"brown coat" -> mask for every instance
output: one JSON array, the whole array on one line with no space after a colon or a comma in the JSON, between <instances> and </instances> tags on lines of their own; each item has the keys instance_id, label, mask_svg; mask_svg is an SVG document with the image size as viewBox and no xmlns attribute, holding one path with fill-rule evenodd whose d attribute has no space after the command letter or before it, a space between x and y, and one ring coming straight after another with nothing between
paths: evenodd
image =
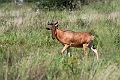
<instances>
[{"instance_id":1,"label":"brown coat","mask_svg":"<svg viewBox=\"0 0 120 80\"><path fill-rule=\"evenodd\" d=\"M87 55L86 52L86 48L88 47L95 52L97 58L98 60L98 53L96 49L94 48L93 47L94 40L94 36L86 32L75 32L68 30L63 31L63 30L58 29L59 24L57 23L59 22L54 23L56 24L50 23L47 24L53 26L50 28L46 28L47 30L51 30L52 32L52 38L55 39L56 38L64 47L62 50L62 54L67 48L67 54L71 55L70 54L70 49L69 51L70 47L72 47L83 48L84 50L84 54Z\"/></svg>"}]
</instances>

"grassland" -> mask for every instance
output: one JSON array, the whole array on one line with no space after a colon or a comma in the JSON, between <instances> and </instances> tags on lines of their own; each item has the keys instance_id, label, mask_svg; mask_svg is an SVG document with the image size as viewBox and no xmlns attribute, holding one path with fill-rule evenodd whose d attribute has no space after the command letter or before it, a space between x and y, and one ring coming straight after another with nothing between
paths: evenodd
<instances>
[{"instance_id":1,"label":"grassland","mask_svg":"<svg viewBox=\"0 0 120 80\"><path fill-rule=\"evenodd\" d=\"M13 5L15 4L0 4L0 80L120 80L120 4L119 0L115 0L108 4L97 3L89 5L84 6L79 9L71 11L67 10L61 10L63 11L56 10L58 9L54 10L40 9L40 13L36 13L36 11L37 7L33 4ZM51 32L48 31L44 28L49 27L51 27L47 25L47 21L52 22L58 21L60 24L59 28L63 30L84 31L91 32L94 36L95 34L96 41L95 39L95 44L99 52L99 59L98 61L96 60L95 55L92 51L88 49L88 57L84 59L83 49L77 48L71 48L72 57L67 57L66 54L64 58L62 58L59 54L63 47L57 40L52 40L51 36Z\"/></svg>"}]
</instances>

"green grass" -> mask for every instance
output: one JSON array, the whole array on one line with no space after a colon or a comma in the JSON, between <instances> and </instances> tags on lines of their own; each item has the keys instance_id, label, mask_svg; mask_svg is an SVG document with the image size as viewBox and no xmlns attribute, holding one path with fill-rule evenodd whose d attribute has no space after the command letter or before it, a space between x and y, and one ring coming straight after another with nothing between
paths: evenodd
<instances>
[{"instance_id":1,"label":"green grass","mask_svg":"<svg viewBox=\"0 0 120 80\"><path fill-rule=\"evenodd\" d=\"M120 22L120 5L117 1L114 1L108 5L108 4L104 7L100 5L102 3L97 3L85 6L84 6L79 10L69 11L65 10L61 11L58 10L54 11L49 11L40 9L40 13L37 14L35 11L36 8L34 4L26 4L18 6L19 5L9 4L0 4L0 39L0 80L103 80L101 79L108 80L120 80ZM58 21L60 24L59 28L63 30L84 31L92 33L95 37L95 43L97 48L99 52L99 59L97 62L95 55L92 51L88 49L88 56L86 59L84 56L83 49L77 48L71 48L71 54L73 55L72 57L68 57L66 56L66 52L64 52L64 58L60 57L60 53L63 47L57 40L52 40L51 36L51 32L48 31L44 28L49 27L51 27L47 25L47 21L52 22Z\"/></svg>"}]
</instances>

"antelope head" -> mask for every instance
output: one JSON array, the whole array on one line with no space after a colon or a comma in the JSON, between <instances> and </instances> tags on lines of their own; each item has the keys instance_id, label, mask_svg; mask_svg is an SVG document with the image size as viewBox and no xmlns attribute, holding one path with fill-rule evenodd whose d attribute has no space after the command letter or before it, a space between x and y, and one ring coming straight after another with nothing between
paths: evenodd
<instances>
[{"instance_id":1,"label":"antelope head","mask_svg":"<svg viewBox=\"0 0 120 80\"><path fill-rule=\"evenodd\" d=\"M51 30L52 32L52 39L55 39L55 37L57 33L56 34L56 29L58 29L58 22L54 23L49 23L48 21L48 25L51 25L51 28L46 28L47 30Z\"/></svg>"}]
</instances>

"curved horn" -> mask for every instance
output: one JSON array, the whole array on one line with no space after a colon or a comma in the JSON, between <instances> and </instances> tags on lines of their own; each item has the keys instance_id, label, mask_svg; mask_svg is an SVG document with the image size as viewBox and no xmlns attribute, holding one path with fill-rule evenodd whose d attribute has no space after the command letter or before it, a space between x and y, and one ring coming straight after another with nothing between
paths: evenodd
<instances>
[{"instance_id":1,"label":"curved horn","mask_svg":"<svg viewBox=\"0 0 120 80\"><path fill-rule=\"evenodd\" d=\"M55 24L55 25L58 24L58 20Z\"/></svg>"},{"instance_id":2,"label":"curved horn","mask_svg":"<svg viewBox=\"0 0 120 80\"><path fill-rule=\"evenodd\" d=\"M46 23L49 25L53 25L53 23L48 23L50 22Z\"/></svg>"},{"instance_id":3,"label":"curved horn","mask_svg":"<svg viewBox=\"0 0 120 80\"><path fill-rule=\"evenodd\" d=\"M58 26L58 20L55 24L55 26Z\"/></svg>"}]
</instances>

